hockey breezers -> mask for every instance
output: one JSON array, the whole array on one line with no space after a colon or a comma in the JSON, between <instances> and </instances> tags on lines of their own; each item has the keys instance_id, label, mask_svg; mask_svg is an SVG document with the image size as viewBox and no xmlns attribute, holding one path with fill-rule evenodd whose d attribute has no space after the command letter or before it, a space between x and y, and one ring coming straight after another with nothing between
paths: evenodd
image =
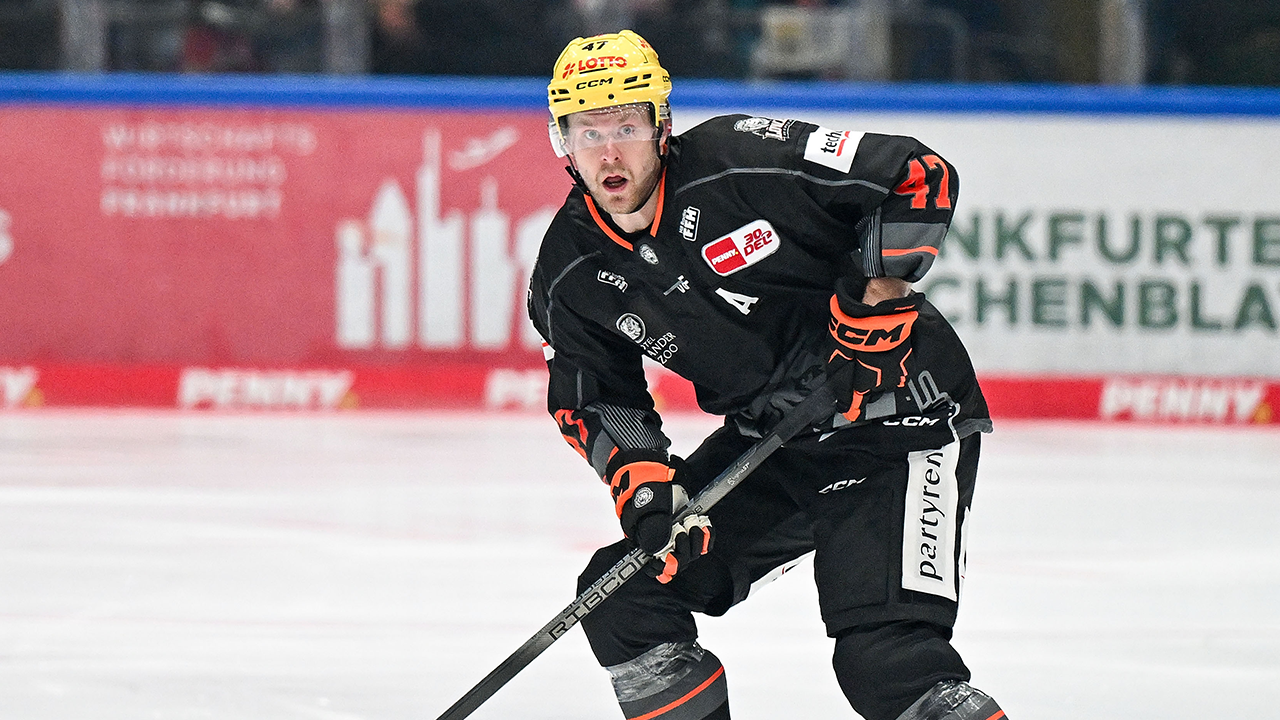
<instances>
[{"instance_id":1,"label":"hockey breezers","mask_svg":"<svg viewBox=\"0 0 1280 720\"><path fill-rule=\"evenodd\" d=\"M544 651L645 566L652 556L637 548L632 550L555 617L441 715L437 720L462 720L470 715ZM725 496L786 441L813 424L830 417L835 401L829 382L822 385L786 414L774 428L706 486L675 519L677 523L694 514L703 514Z\"/></svg>"}]
</instances>

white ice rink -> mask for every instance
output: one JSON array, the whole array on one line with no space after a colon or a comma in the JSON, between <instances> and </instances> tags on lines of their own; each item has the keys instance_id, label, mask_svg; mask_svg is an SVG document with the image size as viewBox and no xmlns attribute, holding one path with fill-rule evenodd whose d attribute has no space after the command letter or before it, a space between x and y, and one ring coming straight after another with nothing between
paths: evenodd
<instances>
[{"instance_id":1,"label":"white ice rink","mask_svg":"<svg viewBox=\"0 0 1280 720\"><path fill-rule=\"evenodd\" d=\"M618 536L607 492L544 415L452 413L294 415L47 411L0 415L0 718L7 720L244 719L433 720L572 599L575 577L594 549ZM1169 428L1001 422L984 447L956 645L974 670L974 684L996 695L1013 720L1204 720L1208 718L1280 718L1280 431L1260 429ZM831 675L808 564L720 618L702 620L703 641L727 666L735 720L853 718ZM579 629L573 630L475 713L474 718L571 720L622 717ZM666 426L684 454L712 427L710 419L671 417Z\"/></svg>"}]
</instances>

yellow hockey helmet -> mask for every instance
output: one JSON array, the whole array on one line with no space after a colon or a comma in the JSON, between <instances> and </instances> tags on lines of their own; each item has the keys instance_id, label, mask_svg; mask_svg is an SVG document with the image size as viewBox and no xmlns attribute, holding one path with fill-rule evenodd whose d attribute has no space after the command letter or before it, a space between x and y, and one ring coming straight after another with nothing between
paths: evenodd
<instances>
[{"instance_id":1,"label":"yellow hockey helmet","mask_svg":"<svg viewBox=\"0 0 1280 720\"><path fill-rule=\"evenodd\" d=\"M577 38L568 44L555 64L552 79L548 86L548 99L551 116L549 132L553 147L561 158L567 154L561 120L572 113L647 102L652 108L652 120L660 131L670 124L668 97L672 88L669 74L660 65L656 51L634 31L624 30L617 33L602 34L587 38Z\"/></svg>"}]
</instances>

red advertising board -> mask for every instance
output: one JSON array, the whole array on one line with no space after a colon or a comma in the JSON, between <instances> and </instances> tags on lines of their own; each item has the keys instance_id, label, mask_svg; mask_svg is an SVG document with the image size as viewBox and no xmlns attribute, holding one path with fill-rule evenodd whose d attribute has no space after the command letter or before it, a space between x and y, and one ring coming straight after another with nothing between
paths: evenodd
<instances>
[{"instance_id":1,"label":"red advertising board","mask_svg":"<svg viewBox=\"0 0 1280 720\"><path fill-rule=\"evenodd\" d=\"M11 105L0 113L0 406L133 406L196 409L312 409L447 407L542 408L546 380L538 338L524 316L524 287L541 237L569 187L569 179L547 144L544 116L539 112ZM1166 378L983 378L995 416L1272 424L1280 385L1266 381ZM690 386L656 366L649 380L661 409L695 409Z\"/></svg>"},{"instance_id":2,"label":"red advertising board","mask_svg":"<svg viewBox=\"0 0 1280 720\"><path fill-rule=\"evenodd\" d=\"M12 107L0 114L0 204L5 212L6 254L0 266L0 357L6 362L253 365L421 362L447 356L493 353L522 366L538 362L537 344L524 333L522 280L542 233L570 184L547 145L544 121L537 114L251 109L87 109Z\"/></svg>"}]
</instances>

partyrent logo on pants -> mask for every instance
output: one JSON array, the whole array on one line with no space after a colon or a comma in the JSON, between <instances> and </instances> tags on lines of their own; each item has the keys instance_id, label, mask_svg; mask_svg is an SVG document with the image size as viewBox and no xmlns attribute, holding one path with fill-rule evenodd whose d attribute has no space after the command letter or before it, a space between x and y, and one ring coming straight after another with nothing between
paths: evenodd
<instances>
[{"instance_id":1,"label":"partyrent logo on pants","mask_svg":"<svg viewBox=\"0 0 1280 720\"><path fill-rule=\"evenodd\" d=\"M959 490L956 469L960 443L954 442L940 449L909 453L908 485L906 490L902 551L902 585L904 589L932 594L956 601L958 596L956 557L957 514Z\"/></svg>"}]
</instances>

